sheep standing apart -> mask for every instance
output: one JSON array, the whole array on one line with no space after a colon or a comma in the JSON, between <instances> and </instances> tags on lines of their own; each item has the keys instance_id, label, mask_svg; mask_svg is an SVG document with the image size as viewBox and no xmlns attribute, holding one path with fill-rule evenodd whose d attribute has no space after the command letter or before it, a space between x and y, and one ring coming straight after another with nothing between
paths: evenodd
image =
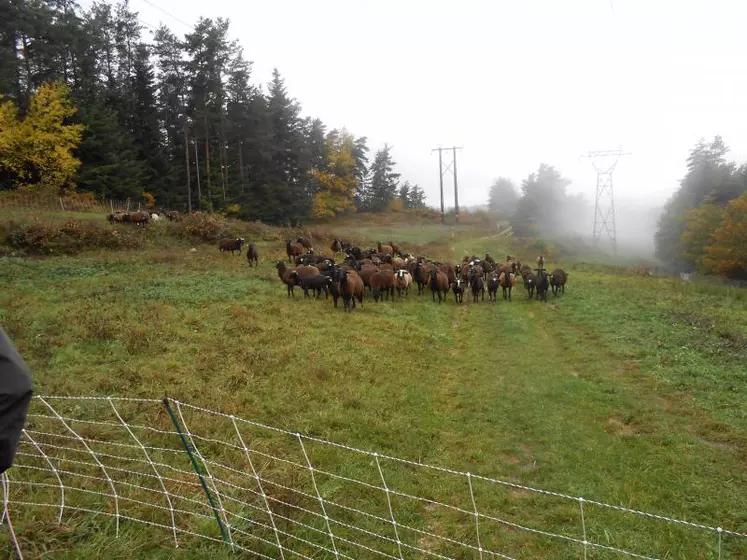
<instances>
[{"instance_id":1,"label":"sheep standing apart","mask_svg":"<svg viewBox=\"0 0 747 560\"><path fill-rule=\"evenodd\" d=\"M170 211L166 213L166 216L169 221L178 221L181 217L179 212L177 211Z\"/></svg>"},{"instance_id":2,"label":"sheep standing apart","mask_svg":"<svg viewBox=\"0 0 747 560\"><path fill-rule=\"evenodd\" d=\"M247 245L246 257L250 266L258 267L258 251L256 245L253 243L249 243L248 247Z\"/></svg>"},{"instance_id":3,"label":"sheep standing apart","mask_svg":"<svg viewBox=\"0 0 747 560\"><path fill-rule=\"evenodd\" d=\"M224 239L219 242L219 251L222 253L230 250L233 256L235 251L238 251L239 255L241 254L242 248L244 242L244 238L238 238L234 239Z\"/></svg>"},{"instance_id":4,"label":"sheep standing apart","mask_svg":"<svg viewBox=\"0 0 747 560\"><path fill-rule=\"evenodd\" d=\"M150 216L150 220L156 222L160 220L161 218L158 214L154 213L153 212Z\"/></svg>"}]
</instances>

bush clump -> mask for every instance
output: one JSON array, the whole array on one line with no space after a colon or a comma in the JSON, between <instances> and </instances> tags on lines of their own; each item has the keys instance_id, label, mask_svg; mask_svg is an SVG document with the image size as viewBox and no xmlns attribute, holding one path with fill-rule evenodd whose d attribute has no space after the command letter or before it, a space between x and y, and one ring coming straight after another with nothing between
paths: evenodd
<instances>
[{"instance_id":1,"label":"bush clump","mask_svg":"<svg viewBox=\"0 0 747 560\"><path fill-rule=\"evenodd\" d=\"M50 223L37 220L21 224L10 222L3 226L3 238L6 245L25 254L43 255L54 254L74 254L84 250L100 248L109 249L130 249L139 248L142 244L141 238L134 232L123 232L106 225L93 222L81 221L71 219L61 224Z\"/></svg>"}]
</instances>

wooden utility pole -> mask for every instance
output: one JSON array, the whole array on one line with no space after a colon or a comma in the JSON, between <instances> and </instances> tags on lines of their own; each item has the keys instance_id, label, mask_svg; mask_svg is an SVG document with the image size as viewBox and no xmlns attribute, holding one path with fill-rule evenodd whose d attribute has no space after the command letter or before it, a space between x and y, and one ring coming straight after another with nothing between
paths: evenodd
<instances>
[{"instance_id":1,"label":"wooden utility pole","mask_svg":"<svg viewBox=\"0 0 747 560\"><path fill-rule=\"evenodd\" d=\"M243 152L243 142L239 141L238 143L240 179L241 187L242 195L245 191L244 180L244 175Z\"/></svg>"},{"instance_id":2,"label":"wooden utility pole","mask_svg":"<svg viewBox=\"0 0 747 560\"><path fill-rule=\"evenodd\" d=\"M457 225L459 222L459 207L458 194L457 171L457 160L456 155L457 147L452 147L453 153L453 167L454 189L455 211L455 218Z\"/></svg>"},{"instance_id":3,"label":"wooden utility pole","mask_svg":"<svg viewBox=\"0 0 747 560\"><path fill-rule=\"evenodd\" d=\"M188 199L187 204L189 214L192 212L192 202L191 181L191 177L189 157L189 142L187 126L187 119L185 114L183 131L184 135L185 157L185 165L187 185L187 191Z\"/></svg>"},{"instance_id":4,"label":"wooden utility pole","mask_svg":"<svg viewBox=\"0 0 747 560\"><path fill-rule=\"evenodd\" d=\"M198 145L198 139L196 133L195 135L194 144L195 148L196 168L197 187L198 195L198 210L202 211L201 210L201 192L200 175L199 168Z\"/></svg>"},{"instance_id":5,"label":"wooden utility pole","mask_svg":"<svg viewBox=\"0 0 747 560\"><path fill-rule=\"evenodd\" d=\"M210 210L211 213L213 209L211 187L210 162L209 133L207 115L207 110L205 109L204 117L205 139L205 147L206 169L206 185Z\"/></svg>"},{"instance_id":6,"label":"wooden utility pole","mask_svg":"<svg viewBox=\"0 0 747 560\"><path fill-rule=\"evenodd\" d=\"M446 173L450 171L454 177L454 187L455 209L456 222L459 222L458 184L457 179L456 156L456 151L464 148L460 147L454 146L451 149L453 154L452 161L445 166L443 164L442 151L448 149L448 148L437 147L430 152L438 151L439 157L439 179L441 206L441 220L443 224L445 221L444 199L443 188L443 178Z\"/></svg>"}]
</instances>

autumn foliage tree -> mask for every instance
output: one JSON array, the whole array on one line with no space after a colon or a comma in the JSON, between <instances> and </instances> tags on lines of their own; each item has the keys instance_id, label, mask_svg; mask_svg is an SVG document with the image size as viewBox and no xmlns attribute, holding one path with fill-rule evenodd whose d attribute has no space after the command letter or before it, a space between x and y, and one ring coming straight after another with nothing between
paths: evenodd
<instances>
[{"instance_id":1,"label":"autumn foliage tree","mask_svg":"<svg viewBox=\"0 0 747 560\"><path fill-rule=\"evenodd\" d=\"M690 261L694 263L700 271L705 272L709 269L703 260L707 246L711 243L711 238L714 231L720 224L724 215L724 208L711 204L707 204L688 210L685 214L685 230L681 236L681 243L683 250L683 255Z\"/></svg>"},{"instance_id":2,"label":"autumn foliage tree","mask_svg":"<svg viewBox=\"0 0 747 560\"><path fill-rule=\"evenodd\" d=\"M344 131L338 135L329 134L325 143L325 154L326 166L321 169L313 169L312 174L317 184L317 190L313 197L311 215L315 219L333 217L354 207L354 199L358 186L358 180L356 176L356 160L353 154L355 144L352 136Z\"/></svg>"},{"instance_id":3,"label":"autumn foliage tree","mask_svg":"<svg viewBox=\"0 0 747 560\"><path fill-rule=\"evenodd\" d=\"M727 205L720 224L711 236L710 243L705 250L704 262L710 269L718 274L731 278L747 279L747 191L741 196L730 201Z\"/></svg>"},{"instance_id":4,"label":"autumn foliage tree","mask_svg":"<svg viewBox=\"0 0 747 560\"><path fill-rule=\"evenodd\" d=\"M71 124L66 121L75 114L76 110L69 98L69 88L63 84L54 83L42 85L32 96L25 117L20 118L17 106L12 101L4 101L0 96L0 175L2 183L12 187L32 186L41 189L60 190L71 186L81 161L72 154L80 143L84 127L79 124Z\"/></svg>"}]
</instances>

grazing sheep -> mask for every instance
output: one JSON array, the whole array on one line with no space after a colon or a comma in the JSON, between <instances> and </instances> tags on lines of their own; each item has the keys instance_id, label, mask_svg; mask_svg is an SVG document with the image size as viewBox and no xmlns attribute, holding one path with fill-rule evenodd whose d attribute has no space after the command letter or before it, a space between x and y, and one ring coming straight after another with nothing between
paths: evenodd
<instances>
[{"instance_id":1,"label":"grazing sheep","mask_svg":"<svg viewBox=\"0 0 747 560\"><path fill-rule=\"evenodd\" d=\"M344 305L344 311L350 312L356 307L355 299L357 299L362 306L363 298L363 282L358 274L340 269L338 272L338 293L342 296Z\"/></svg>"},{"instance_id":2,"label":"grazing sheep","mask_svg":"<svg viewBox=\"0 0 747 560\"><path fill-rule=\"evenodd\" d=\"M497 291L500 284L499 278L495 273L490 276L488 283L488 287L489 301L497 301Z\"/></svg>"},{"instance_id":3,"label":"grazing sheep","mask_svg":"<svg viewBox=\"0 0 747 560\"><path fill-rule=\"evenodd\" d=\"M547 274L543 268L539 268L537 276L537 299L547 302L547 293L549 286L549 278Z\"/></svg>"},{"instance_id":4,"label":"grazing sheep","mask_svg":"<svg viewBox=\"0 0 747 560\"><path fill-rule=\"evenodd\" d=\"M511 292L516 279L516 275L508 270L500 274L499 281L502 288L504 301L506 299L511 300Z\"/></svg>"},{"instance_id":5,"label":"grazing sheep","mask_svg":"<svg viewBox=\"0 0 747 560\"><path fill-rule=\"evenodd\" d=\"M463 303L463 296L465 288L465 283L461 278L457 278L455 282L453 283L452 288L455 298L455 303Z\"/></svg>"},{"instance_id":6,"label":"grazing sheep","mask_svg":"<svg viewBox=\"0 0 747 560\"><path fill-rule=\"evenodd\" d=\"M301 237L297 238L296 243L299 244L306 249L312 249L312 245L310 240L309 240L304 237Z\"/></svg>"},{"instance_id":7,"label":"grazing sheep","mask_svg":"<svg viewBox=\"0 0 747 560\"><path fill-rule=\"evenodd\" d=\"M470 285L472 293L473 298L473 302L478 302L481 296L482 301L484 301L484 297L485 289L484 282L482 274L478 274L476 271L477 267L475 267L475 271L472 275L470 279Z\"/></svg>"},{"instance_id":8,"label":"grazing sheep","mask_svg":"<svg viewBox=\"0 0 747 560\"><path fill-rule=\"evenodd\" d=\"M568 275L564 270L560 269L554 269L550 275L550 284L554 295L557 297L558 293L562 291L564 293Z\"/></svg>"},{"instance_id":9,"label":"grazing sheep","mask_svg":"<svg viewBox=\"0 0 747 560\"><path fill-rule=\"evenodd\" d=\"M315 299L316 298L320 297L322 290L325 294L325 299L327 299L329 294L329 288L334 281L330 276L324 275L322 274L301 278L297 270L295 270L290 273L294 280L303 290L305 299L309 297L309 290L313 290Z\"/></svg>"},{"instance_id":10,"label":"grazing sheep","mask_svg":"<svg viewBox=\"0 0 747 560\"><path fill-rule=\"evenodd\" d=\"M138 226L143 226L147 225L150 217L147 212L134 212L129 215L129 219L124 221L128 221L134 223Z\"/></svg>"},{"instance_id":11,"label":"grazing sheep","mask_svg":"<svg viewBox=\"0 0 747 560\"><path fill-rule=\"evenodd\" d=\"M413 281L412 275L407 271L403 269L400 269L395 272L395 286L399 297L403 297L402 296L403 291L407 297L409 291L409 287L412 285Z\"/></svg>"},{"instance_id":12,"label":"grazing sheep","mask_svg":"<svg viewBox=\"0 0 747 560\"><path fill-rule=\"evenodd\" d=\"M333 254L337 255L335 254L342 252L343 248L342 246L342 242L338 239L334 239L332 243L330 248Z\"/></svg>"},{"instance_id":13,"label":"grazing sheep","mask_svg":"<svg viewBox=\"0 0 747 560\"><path fill-rule=\"evenodd\" d=\"M169 221L176 221L180 220L180 213L177 211L170 211L166 213L166 216Z\"/></svg>"},{"instance_id":14,"label":"grazing sheep","mask_svg":"<svg viewBox=\"0 0 747 560\"><path fill-rule=\"evenodd\" d=\"M300 244L291 242L290 240L286 240L286 251L289 263L292 263L294 258L301 255L303 252L303 248Z\"/></svg>"},{"instance_id":15,"label":"grazing sheep","mask_svg":"<svg viewBox=\"0 0 747 560\"><path fill-rule=\"evenodd\" d=\"M249 243L248 247L247 245L246 257L250 266L258 267L258 251L256 245L253 243Z\"/></svg>"},{"instance_id":16,"label":"grazing sheep","mask_svg":"<svg viewBox=\"0 0 747 560\"><path fill-rule=\"evenodd\" d=\"M224 239L219 242L219 251L222 253L230 250L233 256L235 251L238 251L240 256L242 250L242 246L244 242L244 238L238 238L234 239Z\"/></svg>"},{"instance_id":17,"label":"grazing sheep","mask_svg":"<svg viewBox=\"0 0 747 560\"><path fill-rule=\"evenodd\" d=\"M156 222L160 220L161 218L158 214L154 213L153 212L150 216L150 220Z\"/></svg>"},{"instance_id":18,"label":"grazing sheep","mask_svg":"<svg viewBox=\"0 0 747 560\"><path fill-rule=\"evenodd\" d=\"M372 294L376 303L378 303L379 299L387 299L391 296L393 300L395 285L395 277L392 270L382 269L371 276L370 281Z\"/></svg>"},{"instance_id":19,"label":"grazing sheep","mask_svg":"<svg viewBox=\"0 0 747 560\"><path fill-rule=\"evenodd\" d=\"M429 277L429 283L432 294L433 301L435 302L436 294L438 294L439 305L445 299L449 289L449 282L446 274L434 267L430 270Z\"/></svg>"}]
</instances>

